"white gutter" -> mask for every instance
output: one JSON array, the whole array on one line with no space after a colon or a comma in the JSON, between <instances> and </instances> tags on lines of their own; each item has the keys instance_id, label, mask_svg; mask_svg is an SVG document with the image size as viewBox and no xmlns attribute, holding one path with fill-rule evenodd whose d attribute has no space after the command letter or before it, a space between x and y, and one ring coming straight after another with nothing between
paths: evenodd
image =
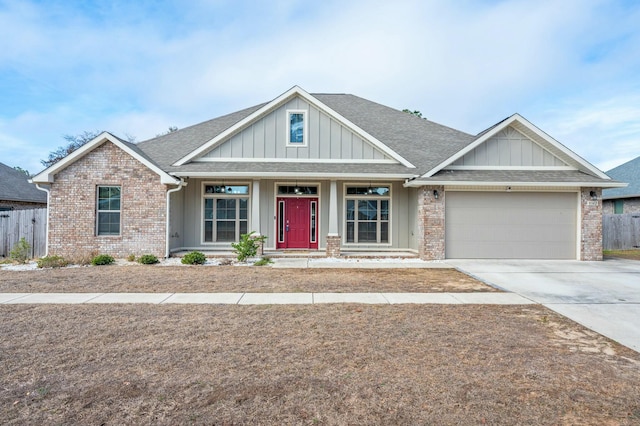
<instances>
[{"instance_id":1,"label":"white gutter","mask_svg":"<svg viewBox=\"0 0 640 426\"><path fill-rule=\"evenodd\" d=\"M46 223L45 244L45 257L49 255L48 249L49 247L49 215L50 211L49 209L50 193L50 189L48 188L40 187L40 183L35 183L36 188L47 193L47 218Z\"/></svg>"},{"instance_id":2,"label":"white gutter","mask_svg":"<svg viewBox=\"0 0 640 426\"><path fill-rule=\"evenodd\" d=\"M166 241L165 258L168 258L170 255L170 195L174 192L181 190L186 184L182 178L175 188L167 191L166 212Z\"/></svg>"}]
</instances>

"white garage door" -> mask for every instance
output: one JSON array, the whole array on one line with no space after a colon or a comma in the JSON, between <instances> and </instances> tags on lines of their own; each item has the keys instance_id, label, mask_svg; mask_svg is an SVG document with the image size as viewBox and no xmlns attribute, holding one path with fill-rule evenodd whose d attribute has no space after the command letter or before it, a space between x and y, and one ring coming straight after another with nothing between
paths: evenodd
<instances>
[{"instance_id":1,"label":"white garage door","mask_svg":"<svg viewBox=\"0 0 640 426\"><path fill-rule=\"evenodd\" d=\"M577 239L577 193L480 192L447 192L445 200L446 205L445 224L445 254L447 258L488 258L557 259L576 259Z\"/></svg>"}]
</instances>

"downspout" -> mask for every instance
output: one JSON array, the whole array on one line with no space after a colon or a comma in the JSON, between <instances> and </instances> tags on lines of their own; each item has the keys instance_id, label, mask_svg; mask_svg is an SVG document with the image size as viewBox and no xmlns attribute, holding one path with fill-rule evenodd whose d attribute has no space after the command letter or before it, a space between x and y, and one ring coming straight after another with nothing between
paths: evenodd
<instances>
[{"instance_id":1,"label":"downspout","mask_svg":"<svg viewBox=\"0 0 640 426\"><path fill-rule=\"evenodd\" d=\"M186 184L182 178L181 178L179 183L178 183L176 188L167 191L166 212L166 241L165 258L169 258L170 254L170 198L171 194L178 191L182 189Z\"/></svg>"},{"instance_id":2,"label":"downspout","mask_svg":"<svg viewBox=\"0 0 640 426\"><path fill-rule=\"evenodd\" d=\"M45 245L45 257L49 255L48 249L49 247L49 215L50 211L49 207L50 197L50 190L49 188L41 187L39 183L35 183L36 188L47 193L47 218L46 222Z\"/></svg>"}]
</instances>

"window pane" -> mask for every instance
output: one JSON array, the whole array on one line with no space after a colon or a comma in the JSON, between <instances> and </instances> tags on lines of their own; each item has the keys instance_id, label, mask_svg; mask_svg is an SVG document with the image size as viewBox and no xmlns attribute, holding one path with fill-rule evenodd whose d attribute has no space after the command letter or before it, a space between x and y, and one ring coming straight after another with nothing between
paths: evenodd
<instances>
[{"instance_id":1,"label":"window pane","mask_svg":"<svg viewBox=\"0 0 640 426\"><path fill-rule=\"evenodd\" d=\"M353 200L347 200L347 220L354 220L355 218L355 201Z\"/></svg>"},{"instance_id":2,"label":"window pane","mask_svg":"<svg viewBox=\"0 0 640 426\"><path fill-rule=\"evenodd\" d=\"M380 206L381 211L380 212L380 216L381 220L389 220L389 201L387 200L380 200Z\"/></svg>"},{"instance_id":3,"label":"window pane","mask_svg":"<svg viewBox=\"0 0 640 426\"><path fill-rule=\"evenodd\" d=\"M304 122L303 120L304 114L300 113L290 113L289 120L290 118L290 135L289 137L290 143L304 143L303 137L304 131Z\"/></svg>"},{"instance_id":4,"label":"window pane","mask_svg":"<svg viewBox=\"0 0 640 426\"><path fill-rule=\"evenodd\" d=\"M98 235L120 235L120 212L100 212L98 215Z\"/></svg>"},{"instance_id":5,"label":"window pane","mask_svg":"<svg viewBox=\"0 0 640 426\"><path fill-rule=\"evenodd\" d=\"M351 243L355 242L354 237L354 231L355 225L354 227L354 222L348 222L347 225L347 242L350 243Z\"/></svg>"},{"instance_id":6,"label":"window pane","mask_svg":"<svg viewBox=\"0 0 640 426\"><path fill-rule=\"evenodd\" d=\"M381 222L380 225L380 242L383 243L387 243L389 242L388 231L388 222Z\"/></svg>"},{"instance_id":7,"label":"window pane","mask_svg":"<svg viewBox=\"0 0 640 426\"><path fill-rule=\"evenodd\" d=\"M205 221L204 226L205 226L204 235L204 241L207 242L213 242L213 222L211 221Z\"/></svg>"},{"instance_id":8,"label":"window pane","mask_svg":"<svg viewBox=\"0 0 640 426\"><path fill-rule=\"evenodd\" d=\"M378 211L377 210L377 200L358 200L358 220L376 220Z\"/></svg>"},{"instance_id":9,"label":"window pane","mask_svg":"<svg viewBox=\"0 0 640 426\"><path fill-rule=\"evenodd\" d=\"M240 235L249 233L248 232L247 229L247 221L240 221Z\"/></svg>"},{"instance_id":10,"label":"window pane","mask_svg":"<svg viewBox=\"0 0 640 426\"><path fill-rule=\"evenodd\" d=\"M216 199L216 219L236 219L236 199L231 198L227 199Z\"/></svg>"},{"instance_id":11,"label":"window pane","mask_svg":"<svg viewBox=\"0 0 640 426\"><path fill-rule=\"evenodd\" d=\"M227 242L235 242L235 221L216 221L216 241Z\"/></svg>"},{"instance_id":12,"label":"window pane","mask_svg":"<svg viewBox=\"0 0 640 426\"><path fill-rule=\"evenodd\" d=\"M373 242L373 243L377 242L377 222L358 222L358 242L362 243L363 242Z\"/></svg>"},{"instance_id":13,"label":"window pane","mask_svg":"<svg viewBox=\"0 0 640 426\"><path fill-rule=\"evenodd\" d=\"M239 202L239 210L240 208L239 214L239 218L242 219L247 219L247 199L240 199Z\"/></svg>"}]
</instances>

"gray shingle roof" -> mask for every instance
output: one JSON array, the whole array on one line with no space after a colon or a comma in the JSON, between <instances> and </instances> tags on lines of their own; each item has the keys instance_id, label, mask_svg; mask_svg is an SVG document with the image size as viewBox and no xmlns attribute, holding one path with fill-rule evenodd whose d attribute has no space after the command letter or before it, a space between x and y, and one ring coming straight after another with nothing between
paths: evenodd
<instances>
[{"instance_id":1,"label":"gray shingle roof","mask_svg":"<svg viewBox=\"0 0 640 426\"><path fill-rule=\"evenodd\" d=\"M451 182L494 182L533 183L537 182L546 183L592 183L596 184L604 182L601 178L576 170L550 170L540 171L518 170L443 170L430 177L417 179L413 182L422 182L426 183L438 181Z\"/></svg>"},{"instance_id":2,"label":"gray shingle roof","mask_svg":"<svg viewBox=\"0 0 640 426\"><path fill-rule=\"evenodd\" d=\"M640 197L640 156L617 167L606 172L610 177L619 181L628 183L627 188L619 188L607 189L603 191L603 198L608 199L617 198Z\"/></svg>"},{"instance_id":3,"label":"gray shingle roof","mask_svg":"<svg viewBox=\"0 0 640 426\"><path fill-rule=\"evenodd\" d=\"M46 193L37 189L35 185L28 182L28 177L23 173L0 162L0 200L44 203L48 202Z\"/></svg>"}]
</instances>

